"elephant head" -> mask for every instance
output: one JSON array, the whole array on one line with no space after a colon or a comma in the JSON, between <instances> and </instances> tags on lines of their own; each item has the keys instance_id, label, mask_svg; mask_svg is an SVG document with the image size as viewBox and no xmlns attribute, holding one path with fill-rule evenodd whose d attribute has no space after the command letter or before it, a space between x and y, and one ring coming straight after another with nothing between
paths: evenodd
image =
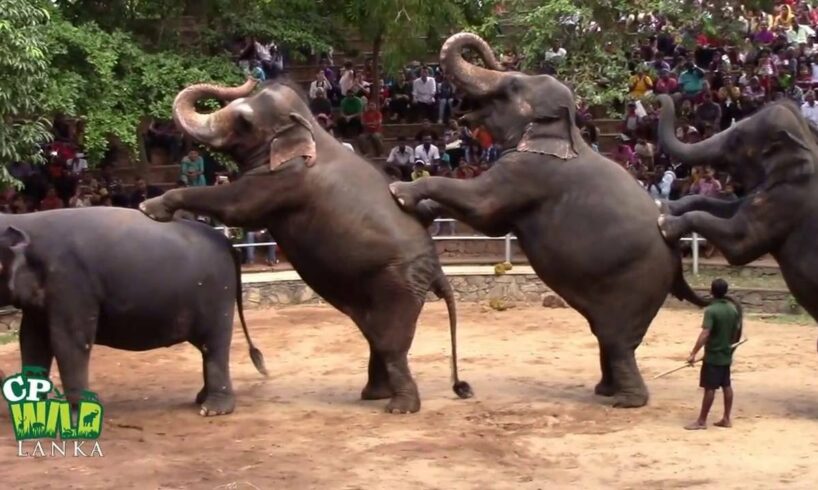
<instances>
[{"instance_id":1,"label":"elephant head","mask_svg":"<svg viewBox=\"0 0 818 490\"><path fill-rule=\"evenodd\" d=\"M0 233L0 301L4 304L11 304L18 308L27 307L42 307L45 303L44 270L30 252L31 242L29 236L23 231L12 226Z\"/></svg>"},{"instance_id":2,"label":"elephant head","mask_svg":"<svg viewBox=\"0 0 818 490\"><path fill-rule=\"evenodd\" d=\"M675 133L675 110L672 98L663 94L659 99L662 106L659 123L658 140L665 153L689 165L707 165L727 171L749 192L761 188L767 189L789 182L802 182L814 175L818 148L816 141L816 129L805 120L798 107L788 101L777 102L764 107L754 115L703 141L693 144L686 144L678 140Z\"/></svg>"},{"instance_id":3,"label":"elephant head","mask_svg":"<svg viewBox=\"0 0 818 490\"><path fill-rule=\"evenodd\" d=\"M551 76L546 75L532 76L517 72L504 72L495 58L489 45L482 38L470 33L459 33L450 37L444 44L440 52L441 65L447 74L452 77L453 84L475 102L477 110L465 116L468 121L483 124L504 148L550 155L564 159L575 158L582 140L575 123L576 104L571 90ZM464 48L471 48L477 52L485 65L481 67L467 61L463 56Z\"/></svg>"},{"instance_id":4,"label":"elephant head","mask_svg":"<svg viewBox=\"0 0 818 490\"><path fill-rule=\"evenodd\" d=\"M257 93L253 94L257 82L251 79L241 86L230 88L207 84L192 85L178 94L173 105L173 118L179 128L194 139L215 149L224 151L234 157L243 170L259 167L267 162L273 170L286 161L301 156L310 166L314 163L316 153L313 128L316 123L302 98L295 89L282 82L264 84ZM205 115L197 111L195 103L207 97L215 98L228 104L214 112Z\"/></svg>"}]
</instances>

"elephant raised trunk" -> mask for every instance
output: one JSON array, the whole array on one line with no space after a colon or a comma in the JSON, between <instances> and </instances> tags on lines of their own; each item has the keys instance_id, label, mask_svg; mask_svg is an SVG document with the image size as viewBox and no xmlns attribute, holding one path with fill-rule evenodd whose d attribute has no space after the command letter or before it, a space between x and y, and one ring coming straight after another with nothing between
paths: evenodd
<instances>
[{"instance_id":1,"label":"elephant raised trunk","mask_svg":"<svg viewBox=\"0 0 818 490\"><path fill-rule=\"evenodd\" d=\"M670 156L690 165L700 165L711 164L718 161L722 156L725 140L729 130L721 132L706 140L695 144L687 144L680 141L675 135L675 108L672 98L666 95L661 95L657 98L661 104L661 110L658 131L658 140L662 149Z\"/></svg>"},{"instance_id":2,"label":"elephant raised trunk","mask_svg":"<svg viewBox=\"0 0 818 490\"><path fill-rule=\"evenodd\" d=\"M446 73L452 76L456 86L464 90L470 97L484 97L497 91L508 74L500 73L503 69L496 59L489 45L480 37L471 33L458 33L448 38L441 49L440 56L441 63ZM466 61L462 55L462 50L467 47L474 49L478 52L488 69L477 66Z\"/></svg>"},{"instance_id":3,"label":"elephant raised trunk","mask_svg":"<svg viewBox=\"0 0 818 490\"><path fill-rule=\"evenodd\" d=\"M237 115L235 111L226 107L209 114L198 113L195 106L196 102L205 97L212 97L227 102L250 95L258 82L249 78L241 87L225 87L209 84L199 84L188 87L178 94L173 105L173 118L177 126L184 132L200 142L217 148L222 146L225 136L229 134L233 126L233 120Z\"/></svg>"}]
</instances>

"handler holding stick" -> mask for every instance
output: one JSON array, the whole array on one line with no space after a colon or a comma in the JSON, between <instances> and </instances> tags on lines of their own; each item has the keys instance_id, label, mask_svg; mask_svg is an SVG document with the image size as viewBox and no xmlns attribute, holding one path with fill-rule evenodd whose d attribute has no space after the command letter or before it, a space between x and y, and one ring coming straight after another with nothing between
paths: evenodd
<instances>
[{"instance_id":1,"label":"handler holding stick","mask_svg":"<svg viewBox=\"0 0 818 490\"><path fill-rule=\"evenodd\" d=\"M724 297L728 290L728 283L722 279L715 279L711 284L712 303L705 309L702 330L688 359L688 363L692 365L699 350L704 347L705 353L700 375L700 387L705 389L699 418L693 423L684 428L690 430L706 429L707 418L715 397L715 391L721 387L724 397L724 417L714 426L726 428L731 427L731 411L733 400L730 370L733 351L732 344L737 341L740 335L740 316L734 305Z\"/></svg>"}]
</instances>

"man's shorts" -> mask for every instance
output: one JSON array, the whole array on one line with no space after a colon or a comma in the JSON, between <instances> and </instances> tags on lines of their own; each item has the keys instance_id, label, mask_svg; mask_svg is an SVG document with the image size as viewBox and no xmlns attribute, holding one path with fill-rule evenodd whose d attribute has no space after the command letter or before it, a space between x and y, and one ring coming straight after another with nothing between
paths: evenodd
<instances>
[{"instance_id":1,"label":"man's shorts","mask_svg":"<svg viewBox=\"0 0 818 490\"><path fill-rule=\"evenodd\" d=\"M731 378L730 365L722 366L717 366L703 363L700 374L700 387L713 390L721 388L731 387Z\"/></svg>"}]
</instances>

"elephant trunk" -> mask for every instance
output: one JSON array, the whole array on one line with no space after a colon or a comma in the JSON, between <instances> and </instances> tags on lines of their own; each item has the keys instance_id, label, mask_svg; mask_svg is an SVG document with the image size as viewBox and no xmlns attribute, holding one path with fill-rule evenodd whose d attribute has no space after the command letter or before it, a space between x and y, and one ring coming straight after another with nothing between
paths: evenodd
<instances>
[{"instance_id":1,"label":"elephant trunk","mask_svg":"<svg viewBox=\"0 0 818 490\"><path fill-rule=\"evenodd\" d=\"M658 140L661 147L668 155L690 165L706 165L718 161L723 155L724 142L729 131L723 131L704 141L693 144L685 144L677 138L675 132L675 108L672 98L666 95L660 95L661 110L658 131Z\"/></svg>"},{"instance_id":2,"label":"elephant trunk","mask_svg":"<svg viewBox=\"0 0 818 490\"><path fill-rule=\"evenodd\" d=\"M456 85L470 96L475 97L484 97L497 91L507 74L500 73L503 69L496 59L489 45L481 38L475 34L462 32L449 37L441 48L440 56L441 64L447 74L451 75ZM470 47L478 52L488 69L477 66L466 61L461 54L465 47Z\"/></svg>"},{"instance_id":3,"label":"elephant trunk","mask_svg":"<svg viewBox=\"0 0 818 490\"><path fill-rule=\"evenodd\" d=\"M197 84L186 88L179 93L175 99L173 106L173 120L182 131L198 141L217 148L222 145L222 139L228 132L236 115L231 108L223 108L209 114L202 114L197 111L195 105L201 98L210 97L226 102L250 95L258 82L249 78L241 87L225 87L208 84Z\"/></svg>"}]
</instances>

